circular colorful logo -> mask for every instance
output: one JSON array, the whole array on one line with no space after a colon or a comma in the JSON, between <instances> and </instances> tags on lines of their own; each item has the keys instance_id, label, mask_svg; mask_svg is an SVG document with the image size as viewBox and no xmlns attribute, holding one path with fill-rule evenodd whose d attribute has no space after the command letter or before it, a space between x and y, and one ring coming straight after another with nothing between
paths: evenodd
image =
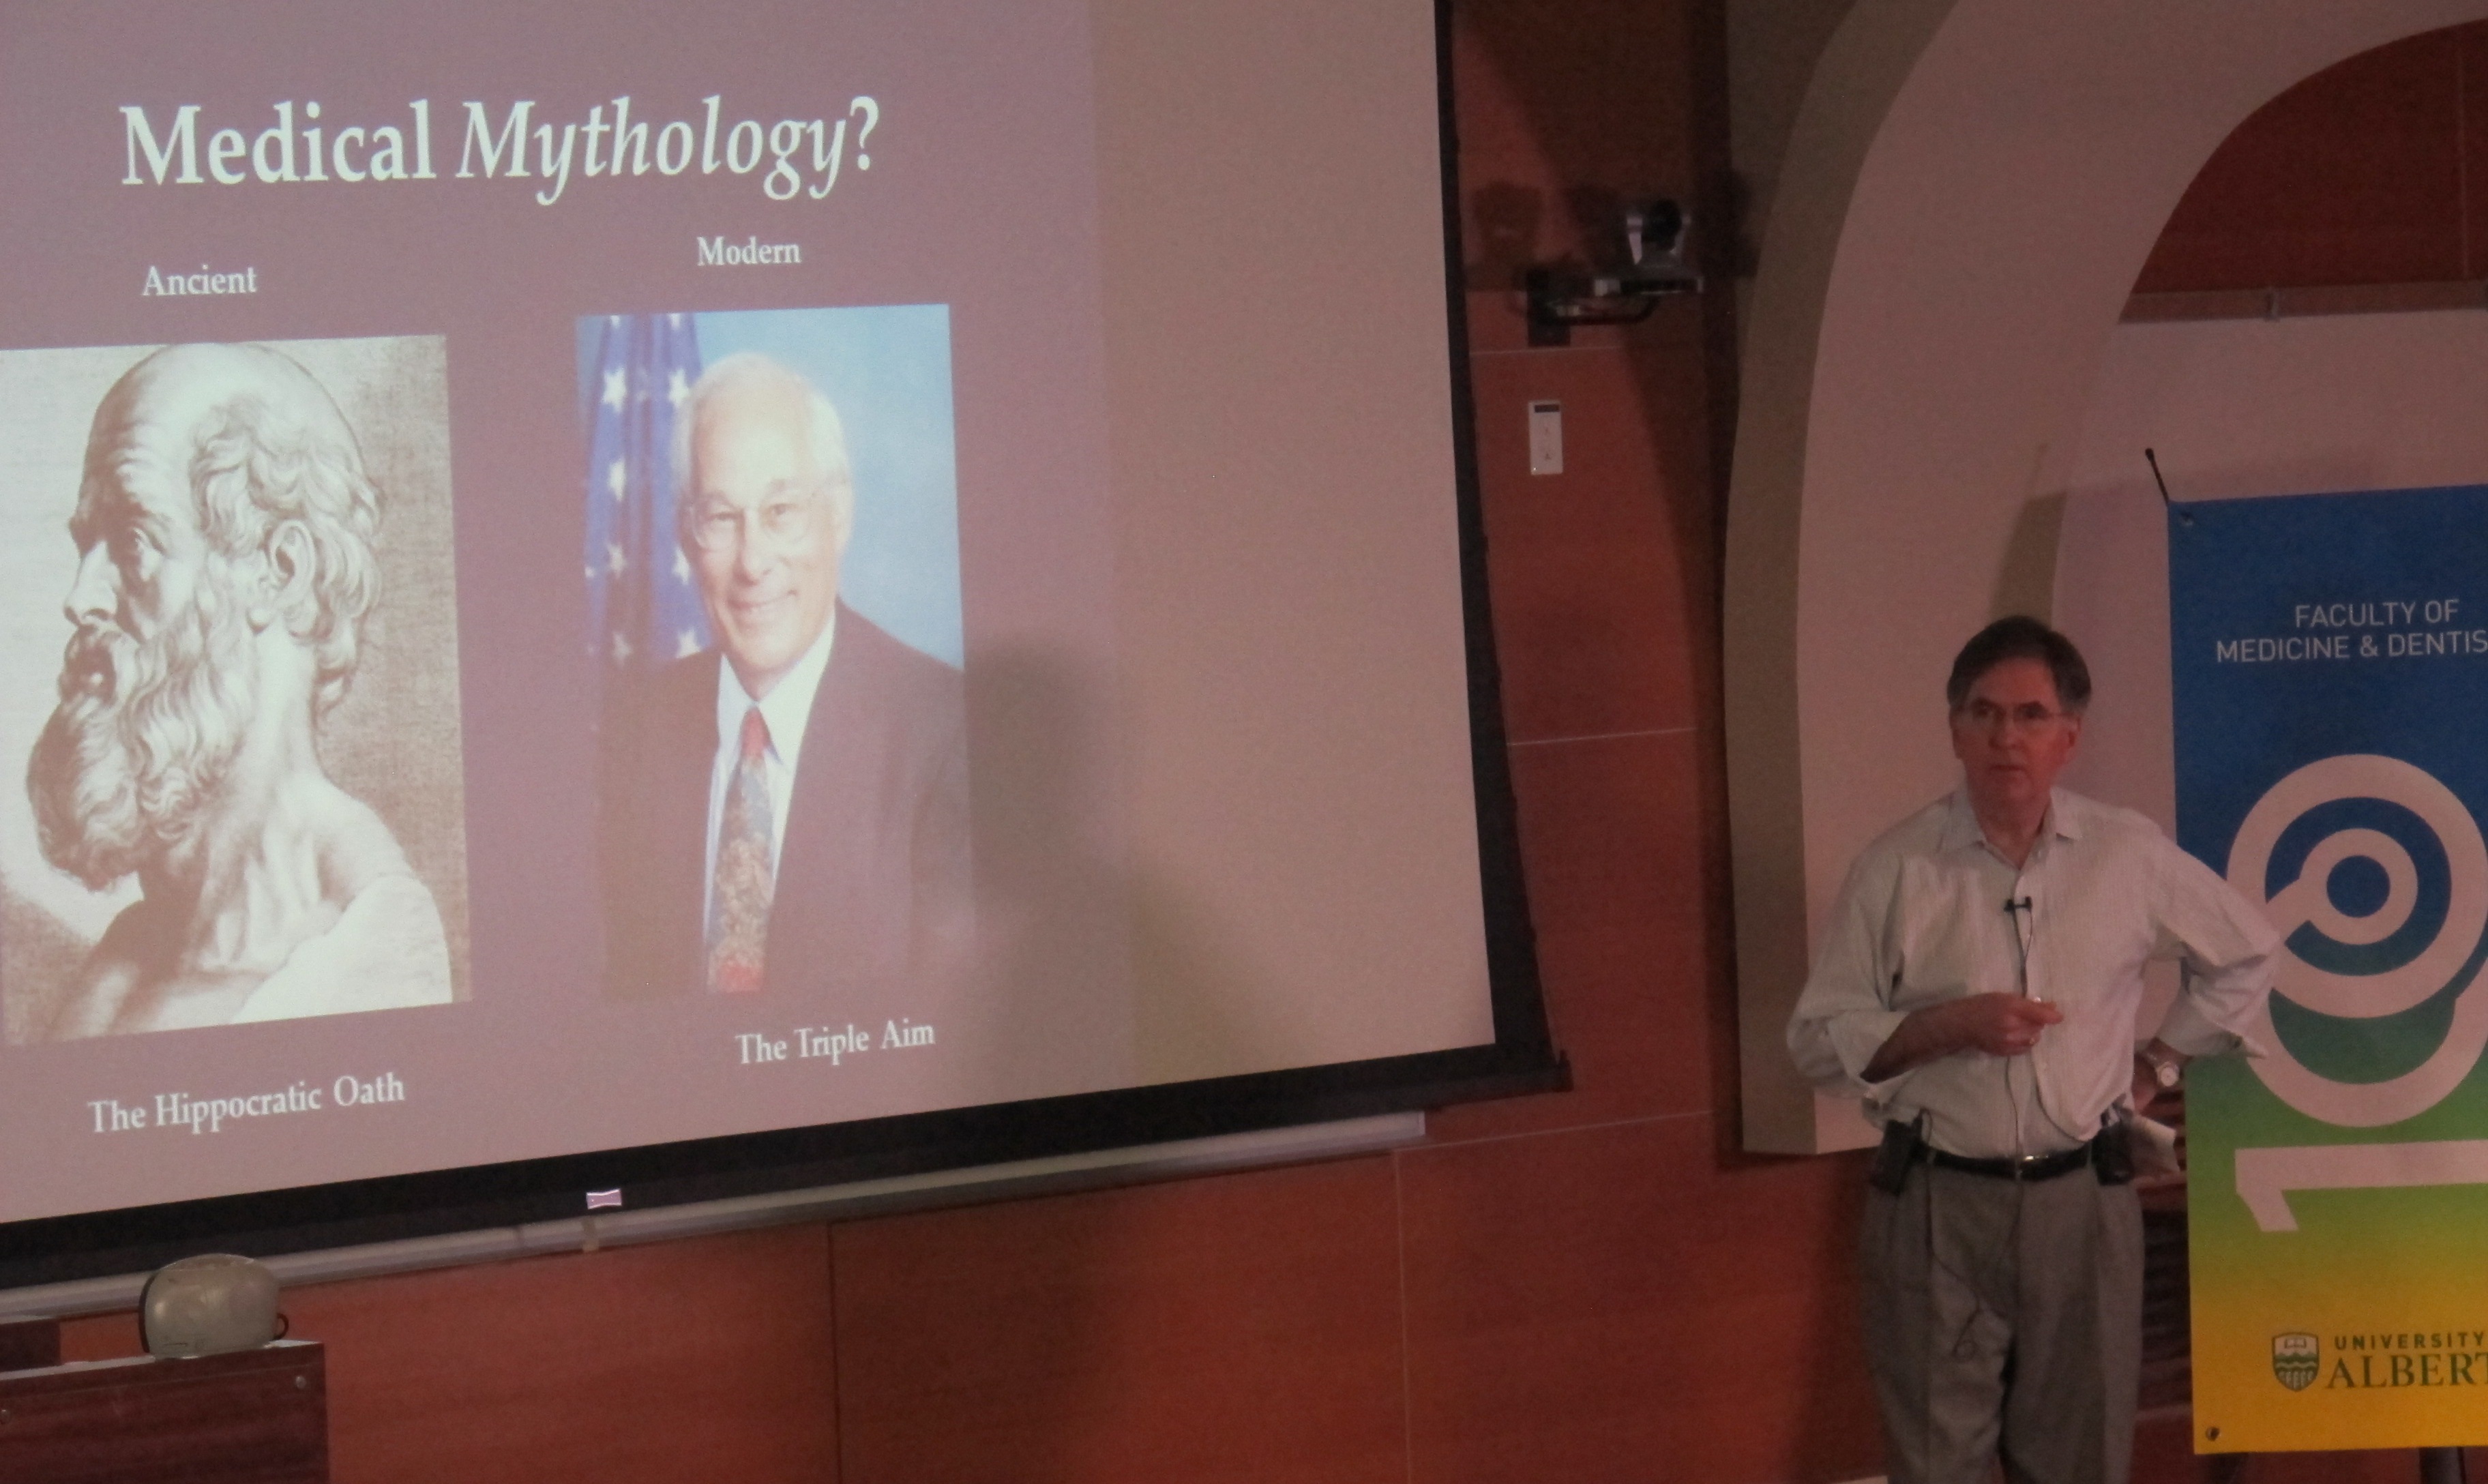
<instances>
[{"instance_id":1,"label":"circular colorful logo","mask_svg":"<svg viewBox=\"0 0 2488 1484\"><path fill-rule=\"evenodd\" d=\"M2413 1065L2364 1078L2307 1065L2304 1048L2294 1050L2275 1023L2275 1006L2265 1006L2256 1027L2266 1054L2248 1061L2265 1085L2289 1106L2329 1124L2366 1128L2401 1122L2432 1107L2462 1082L2488 1047L2488 996L2471 992L2488 924L2488 844L2463 801L2428 772L2402 760L2374 754L2344 754L2310 763L2282 778L2249 810L2232 844L2225 876L2232 886L2263 909L2283 940L2274 991L2290 1007L2337 1020L2373 1022L2409 1014L2450 993L2451 1014L2441 1040Z\"/></svg>"}]
</instances>

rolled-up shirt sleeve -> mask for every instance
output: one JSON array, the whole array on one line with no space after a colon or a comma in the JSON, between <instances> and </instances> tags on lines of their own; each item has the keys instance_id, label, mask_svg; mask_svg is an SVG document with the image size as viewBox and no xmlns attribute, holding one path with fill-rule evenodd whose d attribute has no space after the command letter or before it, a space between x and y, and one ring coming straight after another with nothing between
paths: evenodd
<instances>
[{"instance_id":1,"label":"rolled-up shirt sleeve","mask_svg":"<svg viewBox=\"0 0 2488 1484\"><path fill-rule=\"evenodd\" d=\"M2180 992L2161 1024L2157 1037L2173 1050L2191 1057L2241 1051L2253 1056L2267 1053L2250 1033L2261 1020L2264 1002L2272 985L2279 939L2262 913L2200 861L2168 844L2159 853L2162 956L2176 956L2183 966Z\"/></svg>"},{"instance_id":2,"label":"rolled-up shirt sleeve","mask_svg":"<svg viewBox=\"0 0 2488 1484\"><path fill-rule=\"evenodd\" d=\"M1887 963L1886 928L1897 885L1897 865L1888 857L1871 854L1854 864L1845 880L1808 978L1787 1028L1787 1045L1799 1071L1822 1092L1878 1100L1908 1074L1870 1082L1863 1076L1867 1066L1908 1015L1888 1003L1898 966Z\"/></svg>"}]
</instances>

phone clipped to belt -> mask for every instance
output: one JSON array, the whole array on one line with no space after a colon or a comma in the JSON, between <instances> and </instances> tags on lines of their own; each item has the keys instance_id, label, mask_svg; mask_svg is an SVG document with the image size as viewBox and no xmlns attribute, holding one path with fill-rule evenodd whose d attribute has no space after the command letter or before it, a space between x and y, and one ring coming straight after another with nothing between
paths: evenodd
<instances>
[{"instance_id":1,"label":"phone clipped to belt","mask_svg":"<svg viewBox=\"0 0 2488 1484\"><path fill-rule=\"evenodd\" d=\"M2120 1117L2111 1117L2091 1143L2091 1162L2097 1182L2104 1187L2130 1184L2135 1175L2135 1162L2133 1146L2134 1132L2129 1121Z\"/></svg>"},{"instance_id":2,"label":"phone clipped to belt","mask_svg":"<svg viewBox=\"0 0 2488 1484\"><path fill-rule=\"evenodd\" d=\"M1903 1192L1910 1166L1922 1161L1926 1147L1915 1123L1895 1121L1884 1125L1881 1140L1870 1170L1869 1185L1873 1189L1897 1197Z\"/></svg>"}]
</instances>

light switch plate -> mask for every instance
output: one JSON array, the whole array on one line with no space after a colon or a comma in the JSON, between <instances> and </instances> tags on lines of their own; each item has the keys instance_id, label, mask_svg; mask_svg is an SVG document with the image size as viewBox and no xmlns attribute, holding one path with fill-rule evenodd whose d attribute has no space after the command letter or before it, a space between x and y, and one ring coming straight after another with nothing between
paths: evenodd
<instances>
[{"instance_id":1,"label":"light switch plate","mask_svg":"<svg viewBox=\"0 0 2488 1484\"><path fill-rule=\"evenodd\" d=\"M1528 412L1530 472L1534 475L1556 475L1563 473L1563 439L1561 404L1553 401L1538 401L1530 403Z\"/></svg>"}]
</instances>

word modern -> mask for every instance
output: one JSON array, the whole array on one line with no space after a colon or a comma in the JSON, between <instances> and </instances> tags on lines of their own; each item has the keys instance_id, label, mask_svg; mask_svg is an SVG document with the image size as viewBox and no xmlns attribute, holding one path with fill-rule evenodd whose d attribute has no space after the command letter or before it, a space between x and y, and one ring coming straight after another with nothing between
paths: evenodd
<instances>
[{"instance_id":1,"label":"word modern","mask_svg":"<svg viewBox=\"0 0 2488 1484\"><path fill-rule=\"evenodd\" d=\"M722 94L704 97L698 119L633 120L633 98L624 95L591 107L584 120L537 122L535 99L514 100L497 119L484 101L466 100L455 179L542 181L535 202L550 207L566 192L575 168L581 179L684 175L696 162L699 175L761 173L762 193L772 201L826 198L835 186L854 123L855 168L870 169L866 141L881 120L880 104L870 96L857 96L839 118L781 119L767 125L752 117L725 123ZM161 123L141 104L120 105L125 136L125 185L423 182L438 181L430 100L410 100L404 118L345 123L325 118L319 100L272 103L273 124L247 137L242 127L208 127L200 104L181 104Z\"/></svg>"},{"instance_id":2,"label":"word modern","mask_svg":"<svg viewBox=\"0 0 2488 1484\"><path fill-rule=\"evenodd\" d=\"M797 243L761 243L754 235L743 244L732 244L721 236L696 238L695 264L699 266L725 266L796 265L802 262L801 244Z\"/></svg>"}]
</instances>

